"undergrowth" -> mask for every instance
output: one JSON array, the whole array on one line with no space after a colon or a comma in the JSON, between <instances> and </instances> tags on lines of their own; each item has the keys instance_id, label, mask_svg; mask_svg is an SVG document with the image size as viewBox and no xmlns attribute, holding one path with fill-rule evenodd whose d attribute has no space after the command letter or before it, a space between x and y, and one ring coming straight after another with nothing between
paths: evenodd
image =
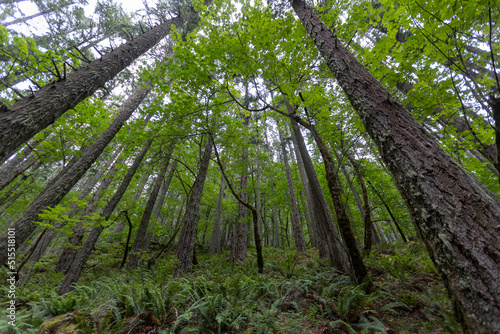
<instances>
[{"instance_id":1,"label":"undergrowth","mask_svg":"<svg viewBox=\"0 0 500 334\"><path fill-rule=\"evenodd\" d=\"M120 256L105 252L95 255L74 291L60 297L55 292L63 276L52 272L56 259L49 257L35 267L34 273L17 302L16 333L36 333L44 321L62 314L67 321L77 325L77 331L83 333L357 333L460 333L460 328L453 318L450 303L434 267L419 243L392 245L376 245L366 262L376 287L375 292L367 295L362 286L353 284L350 278L335 272L313 251L301 253L291 250L265 249L265 274L258 274L255 264L255 255L250 252L246 263L233 264L228 261L229 254L224 253L219 257L209 256L201 251L198 255L199 263L192 274L177 278L172 276L174 262L172 256L159 260L152 270L125 271L117 269ZM13 328L7 324L8 318L4 317L0 322L0 333ZM4 306L9 301L2 299Z\"/></svg>"}]
</instances>

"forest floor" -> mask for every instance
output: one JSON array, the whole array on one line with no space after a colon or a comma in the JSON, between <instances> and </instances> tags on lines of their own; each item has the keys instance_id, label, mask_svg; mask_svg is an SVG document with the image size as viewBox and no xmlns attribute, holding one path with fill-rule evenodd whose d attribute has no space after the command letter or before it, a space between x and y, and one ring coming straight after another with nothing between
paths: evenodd
<instances>
[{"instance_id":1,"label":"forest floor","mask_svg":"<svg viewBox=\"0 0 500 334\"><path fill-rule=\"evenodd\" d=\"M265 274L257 274L255 255L250 248L247 260L244 264L236 265L229 262L229 255L226 251L219 257L210 256L201 248L197 255L199 263L192 274L177 278L171 275L175 262L172 254L160 261L150 270L129 271L118 268L121 261L122 250L98 248L89 262L75 291L59 297L55 292L64 276L54 272L57 257L48 256L19 276L30 277L28 283L22 281L17 289L16 327L9 326L5 311L0 321L0 333L136 333L299 333L461 333L460 327L454 319L450 303L443 285L423 246L413 242L408 244L376 245L366 262L376 287L375 293L366 294L361 286L353 285L349 278L336 273L312 251L300 254L293 250L265 249ZM3 284L0 299L1 305L8 305L7 284ZM0 271L1 280L5 282L6 271Z\"/></svg>"}]
</instances>

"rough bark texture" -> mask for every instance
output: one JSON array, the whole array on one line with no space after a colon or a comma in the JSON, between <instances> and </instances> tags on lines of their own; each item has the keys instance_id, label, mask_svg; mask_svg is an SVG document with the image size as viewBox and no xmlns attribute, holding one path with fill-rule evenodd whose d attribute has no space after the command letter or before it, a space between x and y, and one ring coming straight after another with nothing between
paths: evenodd
<instances>
[{"instance_id":1,"label":"rough bark texture","mask_svg":"<svg viewBox=\"0 0 500 334\"><path fill-rule=\"evenodd\" d=\"M141 219L136 235L134 243L130 252L127 268L130 269L135 269L139 264L142 252L146 250L149 246L149 244L145 242L146 235L148 230L148 227L158 195L161 186L165 178L173 148L176 142L172 142L169 149L163 165L155 181Z\"/></svg>"},{"instance_id":2,"label":"rough bark texture","mask_svg":"<svg viewBox=\"0 0 500 334\"><path fill-rule=\"evenodd\" d=\"M176 17L158 26L98 59L88 65L73 72L65 78L53 82L42 88L32 96L24 98L9 107L8 111L0 113L0 161L14 152L24 143L37 133L56 121L64 113L92 94L115 76L132 62L156 44L169 33L173 23L178 26L183 23L181 17Z\"/></svg>"},{"instance_id":3,"label":"rough bark texture","mask_svg":"<svg viewBox=\"0 0 500 334\"><path fill-rule=\"evenodd\" d=\"M210 138L207 138L207 141L204 152L196 179L191 190L191 194L188 202L183 220L183 225L176 251L176 255L179 261L175 269L175 275L180 275L183 273L191 271L193 263L194 250L197 224L199 219L199 213L204 184L208 169L213 146Z\"/></svg>"},{"instance_id":4,"label":"rough bark texture","mask_svg":"<svg viewBox=\"0 0 500 334\"><path fill-rule=\"evenodd\" d=\"M219 193L214 222L213 232L210 244L209 251L210 254L215 254L220 255L221 241L222 231L221 227L222 219L221 221L222 205L222 201L224 197L225 183L224 177L222 174L221 177L220 188Z\"/></svg>"},{"instance_id":5,"label":"rough bark texture","mask_svg":"<svg viewBox=\"0 0 500 334\"><path fill-rule=\"evenodd\" d=\"M360 252L357 246L355 237L352 229L351 222L348 217L341 196L341 183L340 185L335 165L328 149L314 126L311 126L311 131L322 156L325 169L327 182L334 206L338 226L344 240L345 246L350 257L351 262L357 282L361 284L367 275L367 270ZM367 288L371 289L371 286Z\"/></svg>"},{"instance_id":6,"label":"rough bark texture","mask_svg":"<svg viewBox=\"0 0 500 334\"><path fill-rule=\"evenodd\" d=\"M52 242L52 241L58 234L56 229L60 229L64 226L64 222L60 221L53 225L57 228L55 229L49 229L47 230L38 244L29 261L35 262L39 261L41 257ZM99 178L95 178L89 177L81 189L77 199L81 201L88 195L99 180ZM64 251L61 255L58 263L55 270L57 272L65 272L68 270L63 271L59 269L61 261L61 259L65 258ZM77 203L72 203L71 207L72 215L74 214L77 209ZM75 257L74 256L68 259L67 260L67 269ZM78 222L74 230L78 228L79 224L81 230L81 222ZM70 238L70 243L72 243L72 238ZM109 165L104 168L105 171ZM116 157L114 155L113 159ZM83 239L83 233L82 236Z\"/></svg>"},{"instance_id":7,"label":"rough bark texture","mask_svg":"<svg viewBox=\"0 0 500 334\"><path fill-rule=\"evenodd\" d=\"M431 257L440 273L447 288L459 319L467 333L491 333L500 332L500 254L499 243L500 200L452 160L439 145L388 91L369 73L343 45L341 41L316 16L302 0L293 0L292 5L321 54L363 122L366 129L378 147L384 161L395 178L398 188L406 202L417 228L422 236Z\"/></svg>"},{"instance_id":8,"label":"rough bark texture","mask_svg":"<svg viewBox=\"0 0 500 334\"><path fill-rule=\"evenodd\" d=\"M299 127L296 121L291 119L294 134L305 169L310 186L312 198L313 210L318 223L318 236L324 236L317 240L325 244L328 250L328 255L332 265L336 269L344 273L351 274L352 270L347 253L343 245L330 213L312 161L310 157Z\"/></svg>"},{"instance_id":9,"label":"rough bark texture","mask_svg":"<svg viewBox=\"0 0 500 334\"><path fill-rule=\"evenodd\" d=\"M37 220L40 213L49 207L53 207L57 205L85 173L97 159L134 111L142 101L149 91L149 90L138 87L129 99L127 99L121 107L118 116L99 138L94 142L92 146L87 148L82 156L72 164L70 168L65 168L55 180L42 191L23 214L12 225L16 232L16 247L22 245L37 226L33 222ZM0 238L0 250L5 250L7 246L7 235L5 232ZM0 264L5 263L7 252L0 252Z\"/></svg>"},{"instance_id":10,"label":"rough bark texture","mask_svg":"<svg viewBox=\"0 0 500 334\"><path fill-rule=\"evenodd\" d=\"M72 290L74 285L78 282L81 272L88 258L91 254L95 244L105 227L103 225L92 229L86 239L76 257L68 273L62 283L58 293L60 295L64 294ZM150 147L154 139L150 139L146 143L140 153L135 159L132 165L127 172L124 178L115 192L115 193L101 213L104 220L108 220L121 199L143 159Z\"/></svg>"},{"instance_id":11,"label":"rough bark texture","mask_svg":"<svg viewBox=\"0 0 500 334\"><path fill-rule=\"evenodd\" d=\"M292 178L291 171L285 144L283 140L282 130L279 130L279 138L281 142L282 154L285 167L285 171L286 175L290 201L291 205L292 212L291 212L293 232L294 233L295 245L298 251L302 252L306 250L306 247L302 231L302 228L300 224L299 215L296 198L295 197Z\"/></svg>"}]
</instances>

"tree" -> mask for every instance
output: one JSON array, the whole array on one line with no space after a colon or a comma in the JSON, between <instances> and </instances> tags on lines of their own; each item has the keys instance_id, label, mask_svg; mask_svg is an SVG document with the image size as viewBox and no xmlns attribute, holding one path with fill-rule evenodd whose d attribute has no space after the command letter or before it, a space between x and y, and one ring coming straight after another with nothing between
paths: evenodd
<instances>
[{"instance_id":1,"label":"tree","mask_svg":"<svg viewBox=\"0 0 500 334\"><path fill-rule=\"evenodd\" d=\"M213 143L210 137L206 139L206 143L198 174L192 188L186 208L186 212L182 221L182 228L176 251L176 255L179 261L175 270L175 275L179 275L183 273L191 271L193 262L194 251L196 236L196 230L199 217L199 213L201 198L203 193L203 189L210 161Z\"/></svg>"},{"instance_id":2,"label":"tree","mask_svg":"<svg viewBox=\"0 0 500 334\"><path fill-rule=\"evenodd\" d=\"M459 318L468 332L489 333L499 330L499 324L492 320L500 317L499 299L500 293L499 275L497 263L500 258L498 234L494 233L495 223L500 220L500 202L497 197L455 163L405 109L355 58L325 24L319 20L309 7L301 0L293 0L291 4L318 49L363 122L367 131L378 146L384 161L396 180L401 193L405 199L431 257L443 278ZM483 248L475 247L477 240L482 240Z\"/></svg>"},{"instance_id":3,"label":"tree","mask_svg":"<svg viewBox=\"0 0 500 334\"><path fill-rule=\"evenodd\" d=\"M79 180L97 159L121 128L125 122L129 118L149 92L149 90L144 88L137 88L129 99L124 102L117 117L104 133L95 141L93 145L84 150L84 155L80 158L74 159L74 164L68 165L58 176L54 181L52 185L49 184L37 197L29 207L17 221L12 224L12 227L16 229L16 248L26 240L36 227L34 223L38 219L38 215L50 206L55 207ZM0 248L4 249L7 245L7 235L5 232L0 238ZM5 263L8 255L4 252L0 257L0 263Z\"/></svg>"},{"instance_id":4,"label":"tree","mask_svg":"<svg viewBox=\"0 0 500 334\"><path fill-rule=\"evenodd\" d=\"M175 17L159 25L86 66L69 74L64 73L59 79L42 88L31 96L24 98L17 102L0 115L0 161L4 161L18 148L37 133L51 124L64 113L92 94L126 67L134 60L156 44L169 33L172 23L179 26L183 23L181 18Z\"/></svg>"}]
</instances>

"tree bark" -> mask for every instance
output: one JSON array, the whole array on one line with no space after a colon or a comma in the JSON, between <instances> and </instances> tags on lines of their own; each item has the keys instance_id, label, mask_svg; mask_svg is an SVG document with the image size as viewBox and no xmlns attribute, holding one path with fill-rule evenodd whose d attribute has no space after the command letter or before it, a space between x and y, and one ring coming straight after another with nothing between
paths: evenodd
<instances>
[{"instance_id":1,"label":"tree bark","mask_svg":"<svg viewBox=\"0 0 500 334\"><path fill-rule=\"evenodd\" d=\"M345 154L354 170L360 186L362 191L363 200L364 222L364 250L365 256L370 254L372 246L372 242L374 234L372 221L371 216L371 212L370 203L368 198L368 194L364 180L358 165L352 156L347 152Z\"/></svg>"},{"instance_id":2,"label":"tree bark","mask_svg":"<svg viewBox=\"0 0 500 334\"><path fill-rule=\"evenodd\" d=\"M314 214L318 223L318 236L324 236L318 239L319 242L325 243L328 250L328 255L333 267L339 271L347 274L351 274L352 270L347 253L343 245L330 213L312 161L310 157L299 127L296 121L291 118L293 132L296 140L305 169L309 183L311 191Z\"/></svg>"},{"instance_id":3,"label":"tree bark","mask_svg":"<svg viewBox=\"0 0 500 334\"><path fill-rule=\"evenodd\" d=\"M83 226L83 222L80 220L73 229L73 233L69 239L70 246L64 249L61 254L55 270L56 272L67 273L78 252L76 247L80 247L86 231L87 230ZM104 195L109 186L111 185L113 178L117 171L117 166L125 161L121 156L113 165L109 170L96 191L87 205L82 215L83 217L88 216L96 210L98 203ZM94 180L94 186L100 178L100 175L96 175L93 180ZM86 194L81 193L78 199L81 200L85 199ZM106 172L108 166L102 166L102 173Z\"/></svg>"},{"instance_id":4,"label":"tree bark","mask_svg":"<svg viewBox=\"0 0 500 334\"><path fill-rule=\"evenodd\" d=\"M409 208L417 228L422 236L431 257L442 277L455 308L456 314L466 333L492 333L500 331L500 265L500 236L497 225L500 220L500 206L498 198L453 161L439 145L405 109L356 59L341 42L302 0L291 0L292 6L335 77L363 122L367 131L378 147L384 161L395 178L399 189Z\"/></svg>"},{"instance_id":5,"label":"tree bark","mask_svg":"<svg viewBox=\"0 0 500 334\"><path fill-rule=\"evenodd\" d=\"M208 137L198 173L198 174L192 188L183 220L183 224L176 251L176 255L179 261L173 273L177 276L192 270L197 225L199 218L199 213L205 180L208 170L213 144L211 138Z\"/></svg>"},{"instance_id":6,"label":"tree bark","mask_svg":"<svg viewBox=\"0 0 500 334\"><path fill-rule=\"evenodd\" d=\"M291 205L292 213L292 223L296 248L300 252L305 251L306 247L300 223L297 202L295 197L292 178L288 156L283 138L282 132L279 128L279 137L281 144L282 153L284 162L290 201Z\"/></svg>"},{"instance_id":7,"label":"tree bark","mask_svg":"<svg viewBox=\"0 0 500 334\"><path fill-rule=\"evenodd\" d=\"M239 202L238 219L234 227L231 242L231 254L230 256L231 262L237 262L244 261L247 255L247 224L246 220L247 216L247 207L243 203ZM245 192L248 187L248 150L245 146L243 150L241 163L245 166L240 177L240 191L239 195L243 201L247 202L247 195ZM244 122L248 125L248 119Z\"/></svg>"},{"instance_id":8,"label":"tree bark","mask_svg":"<svg viewBox=\"0 0 500 334\"><path fill-rule=\"evenodd\" d=\"M53 240L58 235L57 230L64 226L64 222L56 222L54 225L56 229L48 229L43 236L32 255L29 261L36 262L39 260ZM88 195L101 177L90 177L82 187L77 198L81 202ZM62 272L66 273L75 256L68 258L65 252L66 248L61 255L55 270L57 272ZM79 243L74 243L73 238L79 229L83 230L79 221L73 230L74 234L70 239L70 243L74 246L79 246ZM66 259L67 269L63 270L60 269L61 259ZM77 209L77 203L72 203L71 208L74 214ZM103 173L110 166L106 162L102 168L104 168ZM108 161L117 158L114 154ZM72 251L76 254L76 249L69 249ZM83 238L83 233L82 234L80 239ZM89 203L90 207L93 204ZM98 191L99 193L100 187Z\"/></svg>"},{"instance_id":9,"label":"tree bark","mask_svg":"<svg viewBox=\"0 0 500 334\"><path fill-rule=\"evenodd\" d=\"M312 194L303 161L301 157L296 138L292 135L292 142L297 162L305 196L308 210L307 210L310 220L310 224L309 226L311 230L310 237L312 245L319 251L321 257L327 258L328 252L327 248L323 247L324 243L319 243L319 237L317 228L319 224L316 217L314 213L313 204Z\"/></svg>"},{"instance_id":10,"label":"tree bark","mask_svg":"<svg viewBox=\"0 0 500 334\"><path fill-rule=\"evenodd\" d=\"M259 225L259 215L257 209L246 201L241 196L237 194L234 188L230 182L225 172L219 156L214 142L214 148L217 162L230 190L239 203L244 205L248 209L252 212L253 227L255 244L256 250L258 271L261 275L263 273L264 265L262 250L262 243L260 238Z\"/></svg>"},{"instance_id":11,"label":"tree bark","mask_svg":"<svg viewBox=\"0 0 500 334\"><path fill-rule=\"evenodd\" d=\"M152 239L152 234L151 230L160 220L160 212L162 208L172 180L175 170L177 166L177 161L175 160L172 165L168 174L168 177L163 184L157 199L157 203L155 205L155 209L153 213L153 222L150 226L146 235L145 240L145 244L149 245Z\"/></svg>"},{"instance_id":12,"label":"tree bark","mask_svg":"<svg viewBox=\"0 0 500 334\"><path fill-rule=\"evenodd\" d=\"M127 269L134 269L138 267L141 259L141 254L149 247L149 243L145 242L147 231L148 233L148 227L158 195L161 186L164 180L170 162L170 158L175 144L174 140L169 147L165 161L155 181L141 219L141 221L136 234L135 240L129 255Z\"/></svg>"},{"instance_id":13,"label":"tree bark","mask_svg":"<svg viewBox=\"0 0 500 334\"><path fill-rule=\"evenodd\" d=\"M92 95L97 89L103 87L105 83L113 78L133 61L155 45L169 33L172 25L180 26L183 22L180 17L176 17L158 26L109 53L61 79L53 82L42 88L32 96L24 98L9 107L7 111L0 113L0 161L13 153L24 143L37 133L56 121L62 115L87 97Z\"/></svg>"},{"instance_id":14,"label":"tree bark","mask_svg":"<svg viewBox=\"0 0 500 334\"><path fill-rule=\"evenodd\" d=\"M42 191L23 214L12 225L16 232L16 247L24 243L29 236L34 230L36 226L33 222L37 220L40 213L49 207L53 207L57 205L85 173L97 159L142 101L149 91L148 89L138 88L124 103L120 108L119 114L111 124L100 137L96 140L92 146L87 148L81 157L71 166L60 173L61 175ZM7 245L7 233L3 233L0 237L0 249L6 250ZM0 264L5 263L7 252L0 252Z\"/></svg>"},{"instance_id":15,"label":"tree bark","mask_svg":"<svg viewBox=\"0 0 500 334\"><path fill-rule=\"evenodd\" d=\"M144 174L140 181L139 185L137 188L136 192L132 198L133 203L137 201L140 197L144 191L145 186L151 174L147 173L145 174ZM113 234L117 234L122 233L126 225L125 222L118 222L115 226L113 230ZM116 242L119 239L115 239Z\"/></svg>"},{"instance_id":16,"label":"tree bark","mask_svg":"<svg viewBox=\"0 0 500 334\"><path fill-rule=\"evenodd\" d=\"M220 254L222 230L221 229L221 225L222 201L224 197L225 185L224 175L221 175L220 187L214 222L213 232L211 240L209 249L209 253L213 255L215 254L219 255Z\"/></svg>"},{"instance_id":17,"label":"tree bark","mask_svg":"<svg viewBox=\"0 0 500 334\"><path fill-rule=\"evenodd\" d=\"M57 295L64 294L72 290L74 285L78 282L81 272L95 245L100 235L105 227L101 225L92 229L86 239L72 264L71 268L63 281ZM134 175L151 145L154 139L149 139L143 147L142 151L140 153L135 159L132 165L127 172L124 178L115 192L115 193L101 213L101 215L106 222L109 219L128 187Z\"/></svg>"}]
</instances>

